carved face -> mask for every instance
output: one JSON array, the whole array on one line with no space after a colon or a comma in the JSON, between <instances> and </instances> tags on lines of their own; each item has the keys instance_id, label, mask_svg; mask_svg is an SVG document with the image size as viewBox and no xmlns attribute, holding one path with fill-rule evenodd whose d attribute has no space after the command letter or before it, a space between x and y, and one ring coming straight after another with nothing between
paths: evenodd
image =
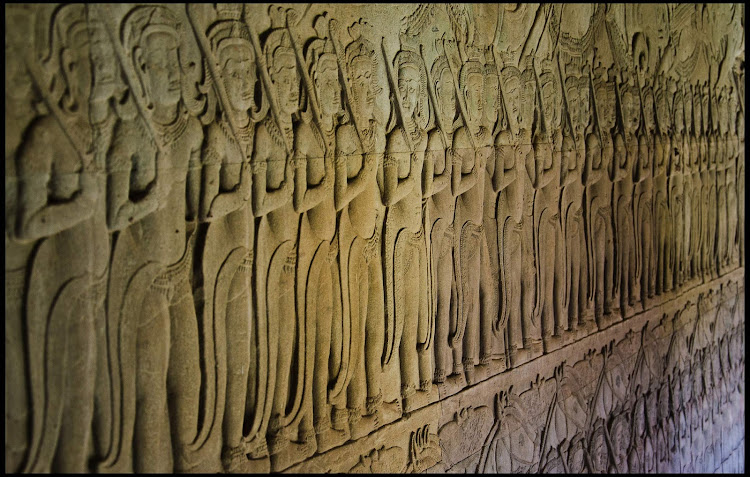
<instances>
[{"instance_id":1,"label":"carved face","mask_svg":"<svg viewBox=\"0 0 750 477\"><path fill-rule=\"evenodd\" d=\"M474 123L480 120L482 111L483 93L482 95L483 83L483 78L481 74L475 73L470 73L466 80L466 86L464 91L465 99L465 103L467 108L468 120Z\"/></svg>"},{"instance_id":2,"label":"carved face","mask_svg":"<svg viewBox=\"0 0 750 477\"><path fill-rule=\"evenodd\" d=\"M654 120L654 100L653 93L650 89L644 90L644 121L645 125L648 130L653 130L655 125Z\"/></svg>"},{"instance_id":3,"label":"carved face","mask_svg":"<svg viewBox=\"0 0 750 477\"><path fill-rule=\"evenodd\" d=\"M442 72L437 82L436 89L437 101L439 105L441 117L446 128L450 128L456 111L456 99L450 71L446 68Z\"/></svg>"},{"instance_id":4,"label":"carved face","mask_svg":"<svg viewBox=\"0 0 750 477\"><path fill-rule=\"evenodd\" d=\"M576 166L577 152L575 149L575 145L573 141L569 136L565 135L563 138L562 147L562 157L563 165L566 169L571 170L575 169Z\"/></svg>"},{"instance_id":5,"label":"carved face","mask_svg":"<svg viewBox=\"0 0 750 477\"><path fill-rule=\"evenodd\" d=\"M158 31L151 34L146 39L141 70L145 73L142 77L153 102L165 106L173 106L179 101L181 96L180 69L178 57L178 45L175 37L165 32Z\"/></svg>"},{"instance_id":6,"label":"carved face","mask_svg":"<svg viewBox=\"0 0 750 477\"><path fill-rule=\"evenodd\" d=\"M519 122L519 126L524 129L530 129L533 121L534 110L537 104L535 100L536 89L534 81L530 80L526 80L522 86L524 95L523 93L524 100L519 107L521 112Z\"/></svg>"},{"instance_id":7,"label":"carved face","mask_svg":"<svg viewBox=\"0 0 750 477\"><path fill-rule=\"evenodd\" d=\"M701 98L701 106L703 121L703 129L704 133L708 133L710 131L709 118L710 117L709 112L710 98L707 89L704 89Z\"/></svg>"},{"instance_id":8,"label":"carved face","mask_svg":"<svg viewBox=\"0 0 750 477\"><path fill-rule=\"evenodd\" d=\"M577 81L570 77L566 82L566 89L567 103L569 110L569 112L576 137L578 137L583 134L581 123L580 102L581 104L580 92L577 86Z\"/></svg>"},{"instance_id":9,"label":"carved face","mask_svg":"<svg viewBox=\"0 0 750 477\"><path fill-rule=\"evenodd\" d=\"M81 28L76 31L70 41L71 48L65 48L62 52L62 66L71 96L73 97L76 104L80 104L84 102L88 101L91 88L92 76L89 53L90 46L87 28Z\"/></svg>"},{"instance_id":10,"label":"carved face","mask_svg":"<svg viewBox=\"0 0 750 477\"><path fill-rule=\"evenodd\" d=\"M657 397L655 392L649 392L646 397L646 417L648 425L651 429L655 428L658 422L657 413Z\"/></svg>"},{"instance_id":11,"label":"carved face","mask_svg":"<svg viewBox=\"0 0 750 477\"><path fill-rule=\"evenodd\" d=\"M683 103L684 103L684 115L686 126L687 131L689 132L693 130L693 101L691 92L688 90L686 90Z\"/></svg>"},{"instance_id":12,"label":"carved face","mask_svg":"<svg viewBox=\"0 0 750 477\"><path fill-rule=\"evenodd\" d=\"M569 451L568 458L568 472L575 474L582 473L584 464L584 448L582 444L582 439L576 439L572 445Z\"/></svg>"},{"instance_id":13,"label":"carved face","mask_svg":"<svg viewBox=\"0 0 750 477\"><path fill-rule=\"evenodd\" d=\"M644 435L646 430L645 405L645 400L643 396L642 396L637 399L635 406L634 415L633 417L634 419L635 432L639 437Z\"/></svg>"},{"instance_id":14,"label":"carved face","mask_svg":"<svg viewBox=\"0 0 750 477\"><path fill-rule=\"evenodd\" d=\"M682 99L681 97L675 97L673 105L673 121L674 131L677 133L682 133L684 130L684 111Z\"/></svg>"},{"instance_id":15,"label":"carved face","mask_svg":"<svg viewBox=\"0 0 750 477\"><path fill-rule=\"evenodd\" d=\"M703 132L703 120L702 111L701 96L699 92L696 92L692 97L693 101L693 105L694 129L696 133Z\"/></svg>"},{"instance_id":16,"label":"carved face","mask_svg":"<svg viewBox=\"0 0 750 477\"><path fill-rule=\"evenodd\" d=\"M30 98L32 90L31 81L22 59L10 49L10 45L6 45L6 59L5 63L6 83L6 97L18 100L25 100Z\"/></svg>"},{"instance_id":17,"label":"carved face","mask_svg":"<svg viewBox=\"0 0 750 477\"><path fill-rule=\"evenodd\" d=\"M668 110L668 106L667 102L666 95L661 95L658 99L656 105L656 117L658 122L659 128L662 133L666 133L668 129L671 122L669 119Z\"/></svg>"},{"instance_id":18,"label":"carved face","mask_svg":"<svg viewBox=\"0 0 750 477\"><path fill-rule=\"evenodd\" d=\"M730 94L728 103L728 107L727 120L729 128L730 133L734 134L738 130L736 129L737 121L732 119L737 115L739 111L738 107L738 103L736 95Z\"/></svg>"},{"instance_id":19,"label":"carved face","mask_svg":"<svg viewBox=\"0 0 750 477\"><path fill-rule=\"evenodd\" d=\"M626 454L627 447L629 439L629 427L626 420L622 419L618 419L616 423L612 437L612 443L615 456L618 461L618 467L624 461Z\"/></svg>"},{"instance_id":20,"label":"carved face","mask_svg":"<svg viewBox=\"0 0 750 477\"><path fill-rule=\"evenodd\" d=\"M681 373L681 386L683 394L683 398L685 401L689 401L692 395L691 376L690 371L689 373L689 366L686 370Z\"/></svg>"},{"instance_id":21,"label":"carved face","mask_svg":"<svg viewBox=\"0 0 750 477\"><path fill-rule=\"evenodd\" d=\"M350 75L351 92L353 96L354 109L364 118L369 119L373 113L374 103L374 94L372 88L372 62L369 57L359 56L354 59L351 64Z\"/></svg>"},{"instance_id":22,"label":"carved face","mask_svg":"<svg viewBox=\"0 0 750 477\"><path fill-rule=\"evenodd\" d=\"M634 133L638 128L640 121L640 103L639 99L631 89L626 89L623 95L623 109L625 124L627 129L630 133Z\"/></svg>"},{"instance_id":23,"label":"carved face","mask_svg":"<svg viewBox=\"0 0 750 477\"><path fill-rule=\"evenodd\" d=\"M611 129L614 127L616 116L615 105L616 107L614 85L610 82L609 82L596 86L597 99L602 103L599 106L598 112L600 116L601 125L602 129L607 130Z\"/></svg>"},{"instance_id":24,"label":"carved face","mask_svg":"<svg viewBox=\"0 0 750 477\"><path fill-rule=\"evenodd\" d=\"M556 86L556 82L550 79L542 84L542 102L544 107L545 119L549 128L556 129L560 126L561 111L562 105L561 100L562 100L560 91Z\"/></svg>"},{"instance_id":25,"label":"carved face","mask_svg":"<svg viewBox=\"0 0 750 477\"><path fill-rule=\"evenodd\" d=\"M726 96L722 96L719 101L719 130L722 135L728 133L728 124L729 112L728 103L726 99Z\"/></svg>"},{"instance_id":26,"label":"carved face","mask_svg":"<svg viewBox=\"0 0 750 477\"><path fill-rule=\"evenodd\" d=\"M279 105L284 114L292 114L297 111L299 102L299 79L294 58L290 55L279 55L274 60L274 71L271 75L272 82L277 89Z\"/></svg>"},{"instance_id":27,"label":"carved face","mask_svg":"<svg viewBox=\"0 0 750 477\"><path fill-rule=\"evenodd\" d=\"M315 85L320 103L322 114L329 116L335 115L340 109L341 105L341 88L338 79L338 72L336 63L334 59L330 57L320 60L315 80Z\"/></svg>"},{"instance_id":28,"label":"carved face","mask_svg":"<svg viewBox=\"0 0 750 477\"><path fill-rule=\"evenodd\" d=\"M499 80L496 72L490 71L486 71L484 77L484 108L485 118L491 123L496 122L498 117L499 99Z\"/></svg>"},{"instance_id":29,"label":"carved face","mask_svg":"<svg viewBox=\"0 0 750 477\"><path fill-rule=\"evenodd\" d=\"M586 78L580 78L578 83L579 85L578 103L579 119L579 134L582 135L589 123L590 113L590 96L589 83Z\"/></svg>"},{"instance_id":30,"label":"carved face","mask_svg":"<svg viewBox=\"0 0 750 477\"><path fill-rule=\"evenodd\" d=\"M594 467L593 471L599 473L603 473L607 471L608 460L606 442L604 434L600 432L595 432L591 445L591 453L590 451L593 467Z\"/></svg>"},{"instance_id":31,"label":"carved face","mask_svg":"<svg viewBox=\"0 0 750 477\"><path fill-rule=\"evenodd\" d=\"M252 107L254 99L254 91L256 79L256 71L254 67L253 60L254 55L249 44L237 45L239 44L232 44L222 49L219 53L219 62L222 67L223 77L228 99L233 109L237 111L247 111Z\"/></svg>"},{"instance_id":32,"label":"carved face","mask_svg":"<svg viewBox=\"0 0 750 477\"><path fill-rule=\"evenodd\" d=\"M407 117L412 117L418 105L419 93L419 83L420 77L418 69L412 64L406 63L401 65L398 72L398 87L404 112Z\"/></svg>"},{"instance_id":33,"label":"carved face","mask_svg":"<svg viewBox=\"0 0 750 477\"><path fill-rule=\"evenodd\" d=\"M116 87L115 76L118 72L115 54L111 44L106 37L106 32L103 25L97 24L90 31L91 49L90 47L91 63L93 67L93 82L94 88L92 92L92 99L105 99L112 96Z\"/></svg>"},{"instance_id":34,"label":"carved face","mask_svg":"<svg viewBox=\"0 0 750 477\"><path fill-rule=\"evenodd\" d=\"M506 106L508 110L509 122L512 130L517 131L519 126L521 113L520 108L520 86L519 79L515 76L510 76L505 82L505 87L507 90L505 93Z\"/></svg>"}]
</instances>

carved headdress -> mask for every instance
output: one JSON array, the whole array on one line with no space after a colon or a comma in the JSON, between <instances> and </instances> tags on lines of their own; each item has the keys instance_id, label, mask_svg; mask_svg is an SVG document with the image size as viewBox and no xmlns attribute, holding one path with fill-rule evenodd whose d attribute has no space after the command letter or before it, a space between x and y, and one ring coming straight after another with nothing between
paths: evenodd
<instances>
[{"instance_id":1,"label":"carved headdress","mask_svg":"<svg viewBox=\"0 0 750 477\"><path fill-rule=\"evenodd\" d=\"M267 37L263 48L269 72L272 75L278 72L279 68L279 64L278 59L285 57L289 58L296 63L296 58L288 31L284 26L285 22L285 10L281 7L271 6L269 9L269 16L271 20L271 30Z\"/></svg>"},{"instance_id":2,"label":"carved headdress","mask_svg":"<svg viewBox=\"0 0 750 477\"><path fill-rule=\"evenodd\" d=\"M418 99L415 111L417 124L423 129L427 127L430 119L430 113L427 94L427 79L425 67L421 57L416 49L412 49L409 44L405 35L401 35L402 40L402 48L397 52L393 62L394 71L396 73L404 67L413 67L418 71L419 77L419 88L417 93Z\"/></svg>"}]
</instances>

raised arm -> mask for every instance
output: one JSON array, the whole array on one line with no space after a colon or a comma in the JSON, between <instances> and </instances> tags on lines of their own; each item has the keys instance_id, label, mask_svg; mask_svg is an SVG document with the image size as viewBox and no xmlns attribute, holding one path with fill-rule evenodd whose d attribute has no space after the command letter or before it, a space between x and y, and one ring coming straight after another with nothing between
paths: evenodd
<instances>
[{"instance_id":1,"label":"raised arm","mask_svg":"<svg viewBox=\"0 0 750 477\"><path fill-rule=\"evenodd\" d=\"M478 167L476 153L467 135L469 134L466 128L464 127L457 131L454 136L452 156L452 162L453 166L452 171L451 187L453 197L458 196L467 191L477 183L480 171L480 167ZM464 161L471 161L473 164L472 170L468 173L462 173L462 166Z\"/></svg>"},{"instance_id":2,"label":"raised arm","mask_svg":"<svg viewBox=\"0 0 750 477\"><path fill-rule=\"evenodd\" d=\"M163 175L168 172L156 169L154 182L148 187L146 194L137 201L130 201L130 177L134 162L141 165L145 162L155 163L152 158L158 160L156 149L152 144L140 136L132 133L132 129L123 123L119 123L114 135L114 139L108 155L107 198L107 214L108 226L110 230L121 230L157 210L160 196L164 195L169 192L163 188L169 187L169 181L164 180Z\"/></svg>"},{"instance_id":3,"label":"raised arm","mask_svg":"<svg viewBox=\"0 0 750 477\"><path fill-rule=\"evenodd\" d=\"M219 144L226 143L226 138L219 135L214 127L209 127L207 140L204 144L202 152L202 181L200 208L200 220L210 222L217 218L222 217L240 208L250 199L251 191L251 170L249 162L244 161L240 164L231 163L227 159L226 154L222 154ZM239 184L233 190L224 192L220 191L220 173L222 167L240 168L240 175Z\"/></svg>"},{"instance_id":4,"label":"raised arm","mask_svg":"<svg viewBox=\"0 0 750 477\"><path fill-rule=\"evenodd\" d=\"M200 142L202 142L202 134L201 137L190 151L190 157L188 163L186 190L186 220L191 221L197 219L199 211L201 184L201 171L200 158L201 154ZM197 128L201 133L200 128Z\"/></svg>"},{"instance_id":5,"label":"raised arm","mask_svg":"<svg viewBox=\"0 0 750 477\"><path fill-rule=\"evenodd\" d=\"M368 152L363 154L359 145L358 139L352 125L344 125L337 130L336 152L334 160L335 174L334 198L337 210L343 209L352 199L358 195L373 178L377 171L378 154L382 155L382 152ZM348 179L348 159L355 155L364 155L362 167L354 177Z\"/></svg>"},{"instance_id":6,"label":"raised arm","mask_svg":"<svg viewBox=\"0 0 750 477\"><path fill-rule=\"evenodd\" d=\"M402 138L400 129L394 129L389 135L387 142L383 166L383 201L386 206L390 206L397 203L408 194L421 178L421 172L423 160L423 155L418 152L411 154ZM409 172L405 178L401 179L398 176L398 162L409 157L410 168Z\"/></svg>"},{"instance_id":7,"label":"raised arm","mask_svg":"<svg viewBox=\"0 0 750 477\"><path fill-rule=\"evenodd\" d=\"M62 147L58 144L54 144L49 131L45 131L45 126L56 127L51 122L41 121L32 131L26 146L22 148L18 160L18 169L20 177L18 218L16 235L20 240L29 241L53 235L72 227L91 216L97 196L98 179L94 171L80 171L80 190L68 201L53 204L48 201L48 186L52 177L51 173L55 152L62 149L64 153L77 154L71 147Z\"/></svg>"},{"instance_id":8,"label":"raised arm","mask_svg":"<svg viewBox=\"0 0 750 477\"><path fill-rule=\"evenodd\" d=\"M292 162L285 157L285 153L274 154L273 141L264 126L260 125L258 132L256 143L251 162L253 175L252 184L252 194L253 212L256 217L261 217L285 204L292 195L293 177ZM267 170L269 161L281 161L285 161L285 172L284 177L279 188L274 190L267 190Z\"/></svg>"},{"instance_id":9,"label":"raised arm","mask_svg":"<svg viewBox=\"0 0 750 477\"><path fill-rule=\"evenodd\" d=\"M315 140L308 126L297 133L298 143L295 147L294 164L295 162L294 194L293 199L295 211L302 213L312 208L324 200L333 188L334 177L333 152L326 154L319 148L314 147ZM312 186L307 181L307 161L317 155L324 155L324 176L319 184Z\"/></svg>"}]
</instances>

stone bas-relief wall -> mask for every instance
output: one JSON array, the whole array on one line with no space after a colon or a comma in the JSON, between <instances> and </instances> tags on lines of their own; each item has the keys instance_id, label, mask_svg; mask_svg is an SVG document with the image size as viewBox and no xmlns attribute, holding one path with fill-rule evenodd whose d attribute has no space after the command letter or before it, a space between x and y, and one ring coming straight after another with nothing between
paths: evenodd
<instances>
[{"instance_id":1,"label":"stone bas-relief wall","mask_svg":"<svg viewBox=\"0 0 750 477\"><path fill-rule=\"evenodd\" d=\"M238 5L66 5L6 5L6 470L31 472L508 471L519 472L744 471L744 7L740 5Z\"/></svg>"}]
</instances>

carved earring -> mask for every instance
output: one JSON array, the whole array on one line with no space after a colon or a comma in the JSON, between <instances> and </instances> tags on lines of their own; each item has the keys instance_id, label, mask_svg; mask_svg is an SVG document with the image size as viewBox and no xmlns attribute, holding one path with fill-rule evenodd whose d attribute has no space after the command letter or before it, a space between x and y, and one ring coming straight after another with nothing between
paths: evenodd
<instances>
[{"instance_id":1,"label":"carved earring","mask_svg":"<svg viewBox=\"0 0 750 477\"><path fill-rule=\"evenodd\" d=\"M142 49L139 47L135 47L133 51L133 56L136 67L139 70L136 75L141 89L141 94L146 103L146 109L150 112L154 110L154 106L151 100L151 96L149 88L144 80L144 76L146 75L146 64L142 56Z\"/></svg>"}]
</instances>

